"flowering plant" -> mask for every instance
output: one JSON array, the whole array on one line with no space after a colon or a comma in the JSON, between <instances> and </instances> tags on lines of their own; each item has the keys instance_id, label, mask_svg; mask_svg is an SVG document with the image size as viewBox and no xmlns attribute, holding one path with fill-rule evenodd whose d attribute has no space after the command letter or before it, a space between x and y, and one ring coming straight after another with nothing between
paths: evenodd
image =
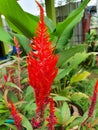
<instances>
[{"instance_id":1,"label":"flowering plant","mask_svg":"<svg viewBox=\"0 0 98 130\"><path fill-rule=\"evenodd\" d=\"M5 74L5 71L2 75L4 83L1 88L2 88L1 98L0 102L1 108L1 114L4 118L0 125L3 129L3 125L7 126L15 130L20 130L24 129L24 126L27 130L38 129L46 129L50 130L59 129L70 129L74 126L78 126L78 128L82 128L87 127L88 129L88 119L92 116L96 102L97 98L98 87L98 83L97 81L94 89L94 93L91 104L89 108L88 117L86 113L87 118L76 116L72 116L71 109L70 105L74 106L73 99L81 98L86 97L87 101L90 98L86 94L82 93L78 93L74 91L74 90L71 86L77 82L81 81L89 75L89 72L81 70L81 66L80 63L84 61L90 54L86 53L85 46L81 45L77 47L76 46L71 48L66 49L65 44L67 43L64 35L68 33L67 37L67 41L70 36L69 34L72 30L75 25L75 23L68 24L68 21L71 19L76 20L76 23L78 22L80 18L83 14L82 10L83 10L87 3L85 0L79 9L78 9L69 16L67 20L63 22L56 27L56 32L52 30L45 24L44 19L44 12L42 6L37 2L36 2L40 9L40 18L38 24L37 23L38 19L34 20L33 18L34 26L33 24L34 30L30 29L27 29L27 25L25 23L20 27L22 28L14 27L22 23L18 18L14 17L12 19L16 18L17 24L15 24L13 28L19 31L26 36L21 36L17 34L14 34L17 38L14 37L14 42L16 46L17 56L18 57L14 60L18 61L17 69L18 71L17 76L18 78L15 86L14 76L12 72ZM22 45L25 49L27 53L29 53L26 59L27 64L24 65L22 59L20 58L20 54L19 45L20 41L24 42L25 38L28 42L27 37L31 38L33 33L34 37L31 40L30 46L26 46L23 43ZM31 16L21 11L20 11L28 20L31 28ZM12 122L14 125L8 124L11 122L5 118L13 118ZM23 66L28 68L24 68L28 71L25 76ZM53 47L52 42L50 36L56 43ZM5 10L4 15L9 19L8 15L7 15ZM24 88L22 88L22 83L24 83ZM77 117L80 121L78 125ZM8 36L9 39L12 40L9 35ZM15 1L9 0L13 3ZM1 4L4 2L1 0ZM3 113L7 113L4 116ZM27 83L29 79L29 84ZM10 94L12 90L12 95ZM51 32L51 35L48 33ZM28 78L26 77L28 74ZM80 119L84 119L84 121ZM19 39L23 38L22 40ZM30 49L25 48L27 47ZM67 29L67 23L68 27ZM37 28L34 27L37 26ZM62 40L62 45L61 43ZM53 83L54 80L54 85Z\"/></svg>"}]
</instances>

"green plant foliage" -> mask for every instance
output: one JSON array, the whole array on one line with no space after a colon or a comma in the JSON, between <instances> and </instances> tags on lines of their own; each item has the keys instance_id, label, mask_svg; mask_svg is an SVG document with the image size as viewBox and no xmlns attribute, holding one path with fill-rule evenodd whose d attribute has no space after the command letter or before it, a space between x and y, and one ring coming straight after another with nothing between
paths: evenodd
<instances>
[{"instance_id":1,"label":"green plant foliage","mask_svg":"<svg viewBox=\"0 0 98 130\"><path fill-rule=\"evenodd\" d=\"M11 82L6 82L5 85L8 86L15 88L22 92L22 90L15 84Z\"/></svg>"},{"instance_id":2,"label":"green plant foliage","mask_svg":"<svg viewBox=\"0 0 98 130\"><path fill-rule=\"evenodd\" d=\"M27 130L33 130L33 129L30 122L29 121L26 117L22 115L22 124L26 129Z\"/></svg>"},{"instance_id":3,"label":"green plant foliage","mask_svg":"<svg viewBox=\"0 0 98 130\"><path fill-rule=\"evenodd\" d=\"M77 53L82 52L80 53L85 52L86 52L86 46L85 45L81 45L81 44L77 46L73 46L68 48L63 51L62 50L59 54L59 59L57 65L58 66L63 66L61 65L65 62L68 62L66 61Z\"/></svg>"},{"instance_id":4,"label":"green plant foliage","mask_svg":"<svg viewBox=\"0 0 98 130\"><path fill-rule=\"evenodd\" d=\"M73 46L66 45L71 37L72 35L73 29L75 26L81 19L83 15L83 11L90 0L84 0L80 6L75 10L62 22L54 26L53 22L49 18L45 17L45 21L48 28L48 31L53 42L53 47L56 46L54 53L58 53L59 60L56 66L59 68L57 77L55 79L50 97L53 97L55 103L56 109L55 114L57 118L58 123L55 127L59 130L62 129L71 130L74 126L78 126L78 130L87 129L87 126L81 126L82 122L87 118L88 110L90 103L89 97L93 94L93 88L96 79L92 78L87 80L87 77L91 74L84 67L84 62L86 67L86 61L88 57L91 61L90 57L92 53L87 53L87 49L85 45L81 45ZM4 121L9 118L11 114L8 107L8 101L10 100L14 103L22 117L22 123L23 127L27 130L32 130L31 120L33 116L36 120L36 101L34 96L34 92L31 86L29 86L27 72L27 68L26 61L27 57L20 58L20 71L21 69L20 79L18 76L18 58L15 56L11 56L15 60L14 64L0 69L0 89L1 87L0 96L0 116L2 120L0 122L0 130L7 130L11 129L16 130L16 128L13 124L9 124ZM4 15L10 26L16 33L12 32L7 32L0 26L0 40L8 44L12 44L14 45L13 41L13 37L16 36L20 45L20 48L28 54L30 50L30 38L33 38L35 31L39 18L22 10L22 9L15 0L0 0L0 12ZM97 117L98 113L97 110L98 102L96 108L93 115L88 121L86 125L92 122L92 128L97 128L98 121ZM77 114L79 115L74 115L71 109L71 105L76 107L78 111L79 107L83 112L83 117L81 113ZM43 121L41 130L47 129L47 122ZM49 105L44 114L45 119L49 113ZM18 77L21 81L21 89L17 84ZM4 76L8 76L7 82L5 81ZM14 78L17 78L15 83ZM11 71L7 72L7 69Z\"/></svg>"},{"instance_id":5,"label":"green plant foliage","mask_svg":"<svg viewBox=\"0 0 98 130\"><path fill-rule=\"evenodd\" d=\"M68 41L68 40L72 35L72 30L76 24L80 21L83 16L83 11L86 6L90 0L84 0L82 3L76 10L72 11L72 13L70 13L70 15L66 18L68 19L66 19L62 22L57 25L56 29L55 34L59 37L58 40L56 48L64 49L66 44Z\"/></svg>"},{"instance_id":6,"label":"green plant foliage","mask_svg":"<svg viewBox=\"0 0 98 130\"><path fill-rule=\"evenodd\" d=\"M75 119L69 126L69 128L73 128L73 127L78 125L78 126L82 124L83 122L83 120L84 122L87 117L87 112L82 116L80 116Z\"/></svg>"},{"instance_id":7,"label":"green plant foliage","mask_svg":"<svg viewBox=\"0 0 98 130\"><path fill-rule=\"evenodd\" d=\"M3 124L6 126L7 126L7 128L11 128L13 130L17 130L15 126L11 124L5 123ZM6 130L6 128L5 129Z\"/></svg>"},{"instance_id":8,"label":"green plant foliage","mask_svg":"<svg viewBox=\"0 0 98 130\"><path fill-rule=\"evenodd\" d=\"M69 119L71 115L70 112L70 110L67 103L65 101L61 109L61 113L63 120L63 124L67 124L66 123Z\"/></svg>"},{"instance_id":9,"label":"green plant foliage","mask_svg":"<svg viewBox=\"0 0 98 130\"><path fill-rule=\"evenodd\" d=\"M56 114L56 115L58 119L58 124L63 124L61 125L65 126L67 122L70 118L71 114L70 116L70 110L68 104L65 102L64 102L62 107L59 109L57 109Z\"/></svg>"},{"instance_id":10,"label":"green plant foliage","mask_svg":"<svg viewBox=\"0 0 98 130\"><path fill-rule=\"evenodd\" d=\"M5 0L1 0L0 3L0 10L1 14L3 14L6 18L6 19L8 22L10 26L14 31L22 34L29 38L32 38L35 32L35 29L37 25L38 19L36 16L30 14L23 11L16 1L17 0L8 0L10 1ZM73 11L64 22L63 22L59 24L55 27L51 21L47 17L45 18L46 24L49 28L51 35L52 39L58 38L57 44L56 47L58 50L59 48L61 49L65 48L65 46L69 38L71 38L72 34L73 27L80 21L83 15L83 10L86 6L89 1L90 0L85 0L80 6L80 7ZM27 43L26 46L28 46ZM20 18L21 16L21 20ZM55 30L57 31L54 31ZM4 42L4 39L3 40ZM27 49L26 50L27 52Z\"/></svg>"},{"instance_id":11,"label":"green plant foliage","mask_svg":"<svg viewBox=\"0 0 98 130\"><path fill-rule=\"evenodd\" d=\"M79 92L75 92L75 94L74 92L72 96L71 94L70 100L74 103L78 105L83 111L83 112L87 111L88 108L90 104L89 96L84 93Z\"/></svg>"},{"instance_id":12,"label":"green plant foliage","mask_svg":"<svg viewBox=\"0 0 98 130\"><path fill-rule=\"evenodd\" d=\"M72 77L70 81L71 84L85 79L90 75L90 73L86 71L85 71L81 73L78 73L73 76Z\"/></svg>"},{"instance_id":13,"label":"green plant foliage","mask_svg":"<svg viewBox=\"0 0 98 130\"><path fill-rule=\"evenodd\" d=\"M69 99L63 96L59 96L57 94L54 98L55 101L71 101Z\"/></svg>"},{"instance_id":14,"label":"green plant foliage","mask_svg":"<svg viewBox=\"0 0 98 130\"><path fill-rule=\"evenodd\" d=\"M63 78L71 72L71 71L79 66L79 64L86 60L86 58L91 54L88 54L84 52L80 53L77 53L66 61L66 59L64 63L63 61L63 64L61 66L62 69L60 70L55 80L59 80Z\"/></svg>"},{"instance_id":15,"label":"green plant foliage","mask_svg":"<svg viewBox=\"0 0 98 130\"><path fill-rule=\"evenodd\" d=\"M31 38L33 35L34 34L37 23L35 20L34 21L35 17L33 19L28 16L27 13L25 13L19 5L16 0L8 0L10 1L6 0L0 0L0 13L4 15L5 16L7 21L8 21L9 24L10 22L10 27L16 32L23 34L28 37Z\"/></svg>"},{"instance_id":16,"label":"green plant foliage","mask_svg":"<svg viewBox=\"0 0 98 130\"><path fill-rule=\"evenodd\" d=\"M13 39L7 31L6 32L4 28L0 26L0 33L1 31L0 36L0 41L2 41L9 44L9 43L12 44L13 44Z\"/></svg>"}]
</instances>

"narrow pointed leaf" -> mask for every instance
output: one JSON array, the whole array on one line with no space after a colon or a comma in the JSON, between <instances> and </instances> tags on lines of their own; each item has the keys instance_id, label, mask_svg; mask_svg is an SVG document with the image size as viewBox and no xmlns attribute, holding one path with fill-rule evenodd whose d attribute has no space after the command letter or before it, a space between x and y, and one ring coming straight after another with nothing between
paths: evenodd
<instances>
[{"instance_id":1,"label":"narrow pointed leaf","mask_svg":"<svg viewBox=\"0 0 98 130\"><path fill-rule=\"evenodd\" d=\"M5 85L7 85L11 87L15 88L22 92L22 90L15 84L11 82L6 82Z\"/></svg>"},{"instance_id":2,"label":"narrow pointed leaf","mask_svg":"<svg viewBox=\"0 0 98 130\"><path fill-rule=\"evenodd\" d=\"M22 115L22 124L26 129L27 130L33 130L33 129L30 122L29 121L26 117Z\"/></svg>"}]
</instances>

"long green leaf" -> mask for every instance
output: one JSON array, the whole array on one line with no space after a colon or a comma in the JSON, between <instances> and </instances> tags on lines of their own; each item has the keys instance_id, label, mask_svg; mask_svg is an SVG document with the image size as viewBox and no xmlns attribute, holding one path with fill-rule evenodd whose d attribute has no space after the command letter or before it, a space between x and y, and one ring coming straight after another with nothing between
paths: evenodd
<instances>
[{"instance_id":1,"label":"long green leaf","mask_svg":"<svg viewBox=\"0 0 98 130\"><path fill-rule=\"evenodd\" d=\"M69 101L71 100L63 96L56 95L56 96L52 98L56 101Z\"/></svg>"},{"instance_id":2,"label":"long green leaf","mask_svg":"<svg viewBox=\"0 0 98 130\"><path fill-rule=\"evenodd\" d=\"M67 122L70 118L71 114L70 116L70 110L68 105L65 101L62 107L61 112L61 113L63 120L63 125L67 123Z\"/></svg>"},{"instance_id":3,"label":"long green leaf","mask_svg":"<svg viewBox=\"0 0 98 130\"><path fill-rule=\"evenodd\" d=\"M19 5L16 0L0 0L0 13L4 15L10 24L10 27L15 31L19 33L21 33L30 38L32 37L35 31L36 26L37 24L36 20L33 19L27 15Z\"/></svg>"},{"instance_id":4,"label":"long green leaf","mask_svg":"<svg viewBox=\"0 0 98 130\"><path fill-rule=\"evenodd\" d=\"M22 124L26 129L27 130L33 130L33 129L30 122L29 121L26 117L22 115Z\"/></svg>"},{"instance_id":5,"label":"long green leaf","mask_svg":"<svg viewBox=\"0 0 98 130\"><path fill-rule=\"evenodd\" d=\"M15 88L22 92L22 90L15 84L11 82L6 82L5 85Z\"/></svg>"},{"instance_id":6,"label":"long green leaf","mask_svg":"<svg viewBox=\"0 0 98 130\"><path fill-rule=\"evenodd\" d=\"M71 35L73 27L75 27L76 24L80 21L83 16L83 11L90 0L84 0L83 2L76 10L72 11L72 13L66 18L68 19L66 19L62 22L57 25L55 33L59 38L57 44L56 48L64 48L65 45Z\"/></svg>"}]
</instances>

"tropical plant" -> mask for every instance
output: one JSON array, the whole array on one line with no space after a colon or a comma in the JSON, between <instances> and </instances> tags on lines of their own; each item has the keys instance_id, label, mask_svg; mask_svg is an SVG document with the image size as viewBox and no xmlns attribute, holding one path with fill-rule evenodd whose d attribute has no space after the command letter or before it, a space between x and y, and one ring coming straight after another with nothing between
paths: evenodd
<instances>
[{"instance_id":1,"label":"tropical plant","mask_svg":"<svg viewBox=\"0 0 98 130\"><path fill-rule=\"evenodd\" d=\"M8 127L15 130L16 128L19 130L23 129L24 126L27 130L38 129L46 129L53 130L54 128L59 129L64 129L69 130L75 126L78 126L78 130L81 126L83 128L88 127L88 119L92 116L96 102L96 97L98 90L97 91L98 85L98 81L96 83L92 100L91 105L89 99L89 95L84 94L86 93L76 91L75 87L76 83L81 81L88 77L90 73L86 71L81 63L87 59L91 53L86 53L86 45L71 46L67 46L68 40L71 36L72 31L75 25L79 22L83 15L83 10L89 1L87 0L82 3L79 8L74 11L69 15L67 19L55 26L53 24L48 18L44 18L46 22L44 22L43 9L41 5L37 2L40 9L40 19L37 17L27 13L22 10L15 0L0 0L0 12L4 15L10 26L17 34L11 32L7 32L1 27L2 32L2 36L0 36L1 40L7 43L11 42L16 44L17 57L19 58L13 57L17 62L17 68L14 63L15 71L12 73L5 73L5 69L1 77L3 77L0 96L1 96L0 102L0 106L2 121L0 124L1 129L8 129ZM28 54L27 58L27 65L24 61L21 62L19 46L18 44L19 42ZM71 110L75 107L82 110L82 115L80 112L78 116L72 114ZM24 73L23 67L25 67L25 70L28 65L28 79L27 78L27 73ZM85 102L89 104L87 106L85 110L82 106ZM88 113L84 114L87 109L89 105L90 105L89 111ZM13 82L16 73L17 83ZM12 119L5 120L10 117ZM29 44L30 40L33 42ZM54 44L50 41L53 40ZM29 78L29 84L27 83ZM95 126L96 124L96 118L95 120ZM20 70L22 66L22 71ZM5 114L3 117L3 112Z\"/></svg>"}]
</instances>

